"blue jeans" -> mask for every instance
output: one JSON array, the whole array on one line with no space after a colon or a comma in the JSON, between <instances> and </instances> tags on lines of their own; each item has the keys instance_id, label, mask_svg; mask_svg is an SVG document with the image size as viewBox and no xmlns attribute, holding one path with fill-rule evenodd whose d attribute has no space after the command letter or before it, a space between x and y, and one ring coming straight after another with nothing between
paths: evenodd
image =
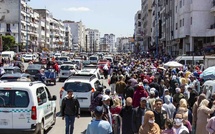
<instances>
[{"instance_id":1,"label":"blue jeans","mask_svg":"<svg viewBox=\"0 0 215 134\"><path fill-rule=\"evenodd\" d=\"M65 116L65 122L66 128L65 132L66 130L65 134L73 134L74 127L75 117L76 116Z\"/></svg>"}]
</instances>

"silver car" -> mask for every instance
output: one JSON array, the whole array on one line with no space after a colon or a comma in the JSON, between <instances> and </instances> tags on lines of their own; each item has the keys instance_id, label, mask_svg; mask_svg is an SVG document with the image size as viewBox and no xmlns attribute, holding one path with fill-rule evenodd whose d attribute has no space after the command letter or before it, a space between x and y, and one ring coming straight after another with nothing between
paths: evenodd
<instances>
[{"instance_id":1,"label":"silver car","mask_svg":"<svg viewBox=\"0 0 215 134\"><path fill-rule=\"evenodd\" d=\"M59 82L61 82L61 81L66 79L70 76L76 73L77 71L77 65L75 64L62 64L60 68L59 78Z\"/></svg>"}]
</instances>

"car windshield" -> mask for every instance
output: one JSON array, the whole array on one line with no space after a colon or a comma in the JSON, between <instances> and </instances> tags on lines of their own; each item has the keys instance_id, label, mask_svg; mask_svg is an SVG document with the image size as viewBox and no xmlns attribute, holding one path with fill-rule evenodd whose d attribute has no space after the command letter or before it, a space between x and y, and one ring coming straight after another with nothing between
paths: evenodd
<instances>
[{"instance_id":1,"label":"car windshield","mask_svg":"<svg viewBox=\"0 0 215 134\"><path fill-rule=\"evenodd\" d=\"M59 69L64 70L69 70L75 68L72 66L61 66L61 68Z\"/></svg>"},{"instance_id":2,"label":"car windshield","mask_svg":"<svg viewBox=\"0 0 215 134\"><path fill-rule=\"evenodd\" d=\"M22 107L24 108L28 106L29 102L29 97L27 92L26 91L16 90L0 90L0 107Z\"/></svg>"},{"instance_id":3,"label":"car windshield","mask_svg":"<svg viewBox=\"0 0 215 134\"><path fill-rule=\"evenodd\" d=\"M29 69L40 69L42 67L39 65L30 65L26 68Z\"/></svg>"},{"instance_id":4,"label":"car windshield","mask_svg":"<svg viewBox=\"0 0 215 134\"><path fill-rule=\"evenodd\" d=\"M69 60L65 57L61 57L57 60L66 61L67 61Z\"/></svg>"},{"instance_id":5,"label":"car windshield","mask_svg":"<svg viewBox=\"0 0 215 134\"><path fill-rule=\"evenodd\" d=\"M31 58L33 56L29 55L26 55L25 58Z\"/></svg>"},{"instance_id":6,"label":"car windshield","mask_svg":"<svg viewBox=\"0 0 215 134\"><path fill-rule=\"evenodd\" d=\"M90 57L89 60L97 60L97 57Z\"/></svg>"},{"instance_id":7,"label":"car windshield","mask_svg":"<svg viewBox=\"0 0 215 134\"><path fill-rule=\"evenodd\" d=\"M9 57L11 55L7 54L2 54L2 57Z\"/></svg>"},{"instance_id":8,"label":"car windshield","mask_svg":"<svg viewBox=\"0 0 215 134\"><path fill-rule=\"evenodd\" d=\"M10 74L11 74L15 71L12 69L4 69L5 71L5 73Z\"/></svg>"},{"instance_id":9,"label":"car windshield","mask_svg":"<svg viewBox=\"0 0 215 134\"><path fill-rule=\"evenodd\" d=\"M78 82L72 82L70 83L66 83L64 86L64 90L66 91L70 89L74 90L72 91L75 92L87 92L91 91L92 88L90 84L86 83Z\"/></svg>"}]
</instances>

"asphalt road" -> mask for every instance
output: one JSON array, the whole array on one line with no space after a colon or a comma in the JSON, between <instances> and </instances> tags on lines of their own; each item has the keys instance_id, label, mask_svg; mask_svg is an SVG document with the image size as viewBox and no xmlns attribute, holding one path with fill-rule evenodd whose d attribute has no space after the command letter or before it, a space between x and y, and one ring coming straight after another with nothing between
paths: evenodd
<instances>
[{"instance_id":1,"label":"asphalt road","mask_svg":"<svg viewBox=\"0 0 215 134\"><path fill-rule=\"evenodd\" d=\"M60 99L59 93L61 88L62 88L63 84L63 82L56 82L58 83L54 86L50 85L49 87L48 85L49 92L50 90L51 95L56 95L57 97L56 103L57 107L57 120L55 125L46 132L49 134L64 134L65 132L65 120L62 120L61 116L60 115L59 99ZM86 112L81 112L81 116L78 120L78 118L76 118L74 128L74 134L83 134L86 129L88 124L91 120L90 112L86 111L88 112L84 111ZM109 88L107 80L101 80L102 83L108 88ZM26 63L24 63L25 69L27 68L28 64Z\"/></svg>"}]
</instances>

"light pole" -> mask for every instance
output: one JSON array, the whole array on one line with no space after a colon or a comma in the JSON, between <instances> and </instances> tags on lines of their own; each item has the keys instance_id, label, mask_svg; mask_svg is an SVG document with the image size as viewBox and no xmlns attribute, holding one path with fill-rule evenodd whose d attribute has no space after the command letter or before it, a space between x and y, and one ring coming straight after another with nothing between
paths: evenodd
<instances>
[{"instance_id":1,"label":"light pole","mask_svg":"<svg viewBox=\"0 0 215 134\"><path fill-rule=\"evenodd\" d=\"M29 0L25 0L26 4L26 19L25 17L26 21L25 19L26 25L26 53L28 50L28 26L27 22L28 24L27 19L28 7L27 2L31 1Z\"/></svg>"}]
</instances>

